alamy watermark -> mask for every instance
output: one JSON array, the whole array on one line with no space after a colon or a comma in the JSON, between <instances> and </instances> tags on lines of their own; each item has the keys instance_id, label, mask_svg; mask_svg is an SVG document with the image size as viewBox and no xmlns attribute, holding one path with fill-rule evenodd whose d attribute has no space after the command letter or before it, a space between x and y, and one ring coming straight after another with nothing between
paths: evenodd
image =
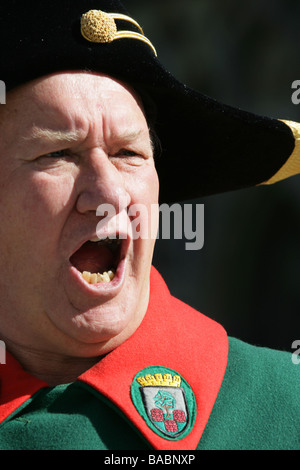
<instances>
[{"instance_id":1,"label":"alamy watermark","mask_svg":"<svg viewBox=\"0 0 300 470\"><path fill-rule=\"evenodd\" d=\"M6 364L6 346L4 342L0 340L0 365L2 364Z\"/></svg>"},{"instance_id":2,"label":"alamy watermark","mask_svg":"<svg viewBox=\"0 0 300 470\"><path fill-rule=\"evenodd\" d=\"M292 349L295 350L292 354L292 360L293 364L298 365L300 364L300 340L295 340L292 344Z\"/></svg>"},{"instance_id":3,"label":"alamy watermark","mask_svg":"<svg viewBox=\"0 0 300 470\"><path fill-rule=\"evenodd\" d=\"M171 205L165 204L151 204L150 207L143 204L133 204L126 208L126 202L120 198L118 211L113 204L102 204L97 207L96 215L102 217L101 221L97 225L96 231L98 238L103 238L106 232L112 239L114 234L118 234L120 239L125 238L130 234L130 238L134 240L141 239L186 239L185 250L199 250L203 248L204 242L204 204L183 204L175 203ZM157 220L160 220L159 227L157 225Z\"/></svg>"},{"instance_id":4,"label":"alamy watermark","mask_svg":"<svg viewBox=\"0 0 300 470\"><path fill-rule=\"evenodd\" d=\"M291 88L295 90L292 94L291 99L293 104L297 105L300 104L300 80L295 80L292 84Z\"/></svg>"},{"instance_id":5,"label":"alamy watermark","mask_svg":"<svg viewBox=\"0 0 300 470\"><path fill-rule=\"evenodd\" d=\"M4 82L5 81L0 80L0 104L6 104L6 86Z\"/></svg>"}]
</instances>

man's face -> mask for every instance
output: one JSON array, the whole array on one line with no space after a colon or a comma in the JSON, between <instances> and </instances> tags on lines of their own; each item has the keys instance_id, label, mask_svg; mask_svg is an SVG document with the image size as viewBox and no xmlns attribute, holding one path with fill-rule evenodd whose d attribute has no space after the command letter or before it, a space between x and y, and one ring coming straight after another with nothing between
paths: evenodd
<instances>
[{"instance_id":1,"label":"man's face","mask_svg":"<svg viewBox=\"0 0 300 470\"><path fill-rule=\"evenodd\" d=\"M100 355L112 349L129 337L141 322L147 307L149 291L149 275L155 239L130 238L130 206L142 203L147 210L142 217L150 218L150 206L158 203L158 181L147 123L138 99L131 90L109 77L82 73L63 73L36 80L8 94L7 104L0 108L0 157L1 161L0 184L0 334L7 342L43 351L82 356ZM83 271L95 274L115 270L115 276L111 282L94 283L96 276L82 275ZM116 209L116 216L109 220L96 214L98 207L104 204ZM117 232L124 240L110 247L106 242L96 243L97 237L116 236ZM158 215L152 212L152 229L157 226Z\"/></svg>"}]
</instances>

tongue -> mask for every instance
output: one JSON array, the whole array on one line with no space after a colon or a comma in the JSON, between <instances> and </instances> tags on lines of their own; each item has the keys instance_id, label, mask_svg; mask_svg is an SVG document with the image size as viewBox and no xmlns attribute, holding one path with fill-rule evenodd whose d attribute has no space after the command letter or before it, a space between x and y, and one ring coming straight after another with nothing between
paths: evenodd
<instances>
[{"instance_id":1,"label":"tongue","mask_svg":"<svg viewBox=\"0 0 300 470\"><path fill-rule=\"evenodd\" d=\"M70 260L73 265L81 272L87 271L93 273L102 273L109 270L113 267L114 261L114 257L111 251L107 246L103 245L98 245L92 242L87 242L76 252L72 256Z\"/></svg>"}]
</instances>

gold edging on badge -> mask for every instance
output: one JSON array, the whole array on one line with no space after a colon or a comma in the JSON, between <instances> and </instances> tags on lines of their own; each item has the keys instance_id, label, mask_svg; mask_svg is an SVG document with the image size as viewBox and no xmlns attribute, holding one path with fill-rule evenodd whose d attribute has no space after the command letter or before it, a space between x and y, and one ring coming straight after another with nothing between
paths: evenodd
<instances>
[{"instance_id":1,"label":"gold edging on badge","mask_svg":"<svg viewBox=\"0 0 300 470\"><path fill-rule=\"evenodd\" d=\"M150 46L156 57L157 55L156 50L148 38L144 34L142 29L136 21L128 16L122 14L112 13L106 13L100 10L91 10L82 15L81 20L81 35L87 40L94 43L110 43L117 39L126 38L131 38L143 41ZM141 33L130 31L118 31L115 20L120 20L127 21L135 25L139 29Z\"/></svg>"}]
</instances>

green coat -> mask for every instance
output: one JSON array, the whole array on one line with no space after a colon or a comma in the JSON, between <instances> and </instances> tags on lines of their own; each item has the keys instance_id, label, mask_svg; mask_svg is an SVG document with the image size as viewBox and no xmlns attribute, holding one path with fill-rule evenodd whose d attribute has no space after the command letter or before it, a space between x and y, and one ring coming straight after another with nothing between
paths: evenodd
<instances>
[{"instance_id":1,"label":"green coat","mask_svg":"<svg viewBox=\"0 0 300 470\"><path fill-rule=\"evenodd\" d=\"M215 322L172 297L159 274L153 268L151 276L151 291L149 307L141 326L132 337L101 360L98 364L78 378L75 383L51 387L26 373L13 357L8 355L6 364L0 365L0 449L87 449L130 450L149 449L172 450L216 449L300 449L300 366L292 361L292 354L248 345L236 339L228 338L223 328Z\"/></svg>"}]
</instances>

